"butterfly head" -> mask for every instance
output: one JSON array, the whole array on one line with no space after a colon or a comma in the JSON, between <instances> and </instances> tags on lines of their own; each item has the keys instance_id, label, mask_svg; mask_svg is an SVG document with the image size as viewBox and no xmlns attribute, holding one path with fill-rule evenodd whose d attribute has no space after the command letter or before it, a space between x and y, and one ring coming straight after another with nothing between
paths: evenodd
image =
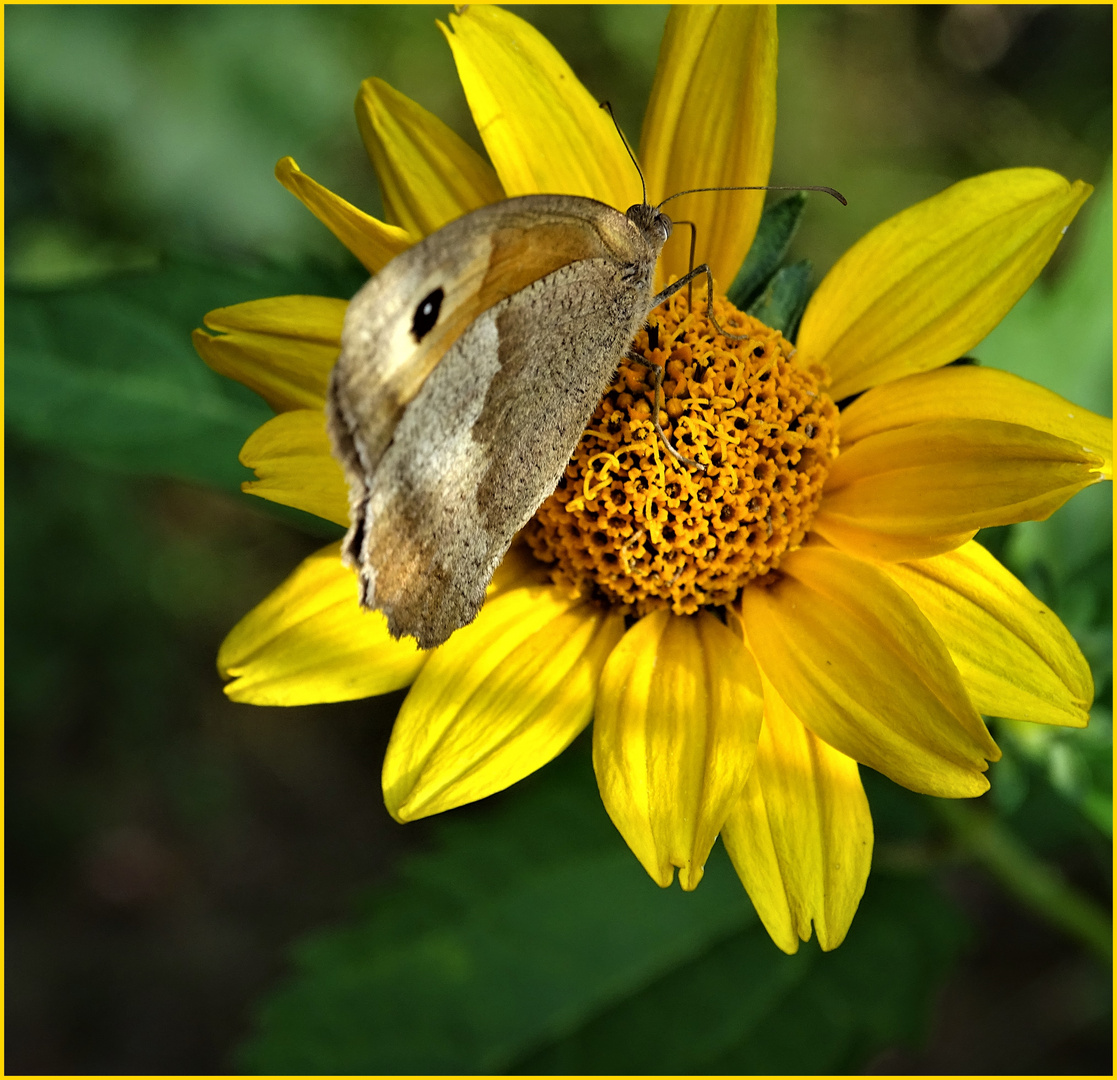
<instances>
[{"instance_id":1,"label":"butterfly head","mask_svg":"<svg viewBox=\"0 0 1117 1080\"><path fill-rule=\"evenodd\" d=\"M629 207L625 216L632 222L654 247L658 251L670 236L672 232L672 222L669 216L662 212L657 208L644 203L639 203Z\"/></svg>"}]
</instances>

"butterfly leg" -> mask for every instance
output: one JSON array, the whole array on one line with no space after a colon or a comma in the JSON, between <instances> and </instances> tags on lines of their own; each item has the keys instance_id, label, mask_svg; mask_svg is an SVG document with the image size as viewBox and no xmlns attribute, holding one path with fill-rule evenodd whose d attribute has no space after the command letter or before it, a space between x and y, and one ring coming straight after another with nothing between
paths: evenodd
<instances>
[{"instance_id":1,"label":"butterfly leg","mask_svg":"<svg viewBox=\"0 0 1117 1080\"><path fill-rule=\"evenodd\" d=\"M641 364L649 369L653 374L654 386L653 411L653 422L658 436L669 454L682 464L688 467L696 469L701 472L705 472L705 467L699 462L684 456L677 451L664 431L660 423L660 413L664 406L664 400L662 387L665 371L663 366L651 363L648 359L631 350L627 355L627 359Z\"/></svg>"},{"instance_id":2,"label":"butterfly leg","mask_svg":"<svg viewBox=\"0 0 1117 1080\"><path fill-rule=\"evenodd\" d=\"M689 287L694 278L701 274L705 274L707 278L707 299L706 312L708 318L717 331L727 338L740 339L747 339L749 334L737 334L724 329L717 320L714 314L712 300L713 296L714 284L711 270L707 264L701 264L668 286L652 299L652 305L653 309L685 286Z\"/></svg>"}]
</instances>

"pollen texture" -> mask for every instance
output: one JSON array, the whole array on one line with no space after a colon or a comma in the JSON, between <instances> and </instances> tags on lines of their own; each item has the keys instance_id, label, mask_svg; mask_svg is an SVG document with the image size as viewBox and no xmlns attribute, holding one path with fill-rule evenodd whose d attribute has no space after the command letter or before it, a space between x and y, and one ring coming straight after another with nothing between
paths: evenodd
<instances>
[{"instance_id":1,"label":"pollen texture","mask_svg":"<svg viewBox=\"0 0 1117 1080\"><path fill-rule=\"evenodd\" d=\"M732 601L744 585L776 568L782 556L802 543L818 505L830 464L837 452L838 410L824 391L826 372L800 367L786 338L719 298L713 303L717 323L736 338L722 335L707 318L704 292L695 291L693 312L682 290L654 311L632 347L647 363L625 360L591 420L554 494L543 504L525 532L536 558L550 565L553 581L576 595L595 597L638 616L663 605L681 615ZM673 457L654 427L656 370L664 367L659 419L665 435L688 464Z\"/></svg>"}]
</instances>

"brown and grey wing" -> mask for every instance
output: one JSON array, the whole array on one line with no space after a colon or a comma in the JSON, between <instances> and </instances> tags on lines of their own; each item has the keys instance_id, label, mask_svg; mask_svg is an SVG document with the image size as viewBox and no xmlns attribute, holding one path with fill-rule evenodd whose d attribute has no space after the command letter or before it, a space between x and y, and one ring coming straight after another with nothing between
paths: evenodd
<instances>
[{"instance_id":1,"label":"brown and grey wing","mask_svg":"<svg viewBox=\"0 0 1117 1080\"><path fill-rule=\"evenodd\" d=\"M526 196L483 207L456 220L394 258L358 292L349 305L342 333L342 351L330 379L327 414L335 451L355 483L376 468L403 411L469 324L483 312L564 266L596 258L610 259L619 265L643 259L649 269L655 265L643 239L624 215L592 199L552 196Z\"/></svg>"},{"instance_id":2,"label":"brown and grey wing","mask_svg":"<svg viewBox=\"0 0 1117 1080\"><path fill-rule=\"evenodd\" d=\"M517 533L555 486L635 329L648 313L619 280L615 262L593 259L557 270L479 315L445 354L404 412L369 484L358 534L362 602L385 612L393 635L413 635L424 648L434 647L477 615L493 572Z\"/></svg>"}]
</instances>

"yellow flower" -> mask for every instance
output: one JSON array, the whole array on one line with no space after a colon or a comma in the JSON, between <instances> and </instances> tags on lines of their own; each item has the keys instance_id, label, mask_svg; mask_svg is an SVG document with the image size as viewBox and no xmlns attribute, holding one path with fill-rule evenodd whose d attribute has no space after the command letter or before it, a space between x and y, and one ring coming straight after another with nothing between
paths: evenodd
<instances>
[{"instance_id":1,"label":"yellow flower","mask_svg":"<svg viewBox=\"0 0 1117 1080\"><path fill-rule=\"evenodd\" d=\"M1005 372L952 364L997 324L1037 275L1091 189L1042 169L1009 169L964 181L873 229L836 264L809 301L795 345L719 300L720 323L748 336L726 341L678 293L636 343L666 369L663 422L681 450L706 466L703 473L666 456L654 430L648 372L624 364L556 492L500 567L480 616L430 653L388 635L383 617L359 610L355 580L332 545L313 556L230 632L218 659L232 700L273 706L354 699L412 685L394 727L382 774L387 807L400 822L440 812L502 790L554 758L593 720L593 761L606 810L654 881L694 889L718 834L774 942L789 953L814 930L824 950L842 942L869 874L873 831L858 762L914 790L951 798L985 792L987 766L1000 755L979 714L1083 727L1094 690L1085 660L1059 620L971 538L980 527L1046 517L1079 489L1112 475L1112 423ZM388 224L371 218L314 182L286 157L276 174L374 274L397 253L461 214L504 197L541 192L589 195L622 210L637 199L638 179L611 122L542 35L507 11L473 5L443 26L491 166L434 117L375 78L361 85L358 125L381 184ZM697 186L765 184L770 170L775 112L776 28L770 7L676 8L669 18L639 150L651 201ZM259 391L278 413L246 442L241 459L258 473L246 491L347 524L346 484L328 449L322 414L327 375L337 355L345 301L298 295L212 311L195 343L209 365ZM731 281L758 229L763 193L717 192L683 198L677 215L695 221L700 250L719 282ZM687 243L672 241L660 261L661 281L687 270Z\"/></svg>"}]
</instances>

